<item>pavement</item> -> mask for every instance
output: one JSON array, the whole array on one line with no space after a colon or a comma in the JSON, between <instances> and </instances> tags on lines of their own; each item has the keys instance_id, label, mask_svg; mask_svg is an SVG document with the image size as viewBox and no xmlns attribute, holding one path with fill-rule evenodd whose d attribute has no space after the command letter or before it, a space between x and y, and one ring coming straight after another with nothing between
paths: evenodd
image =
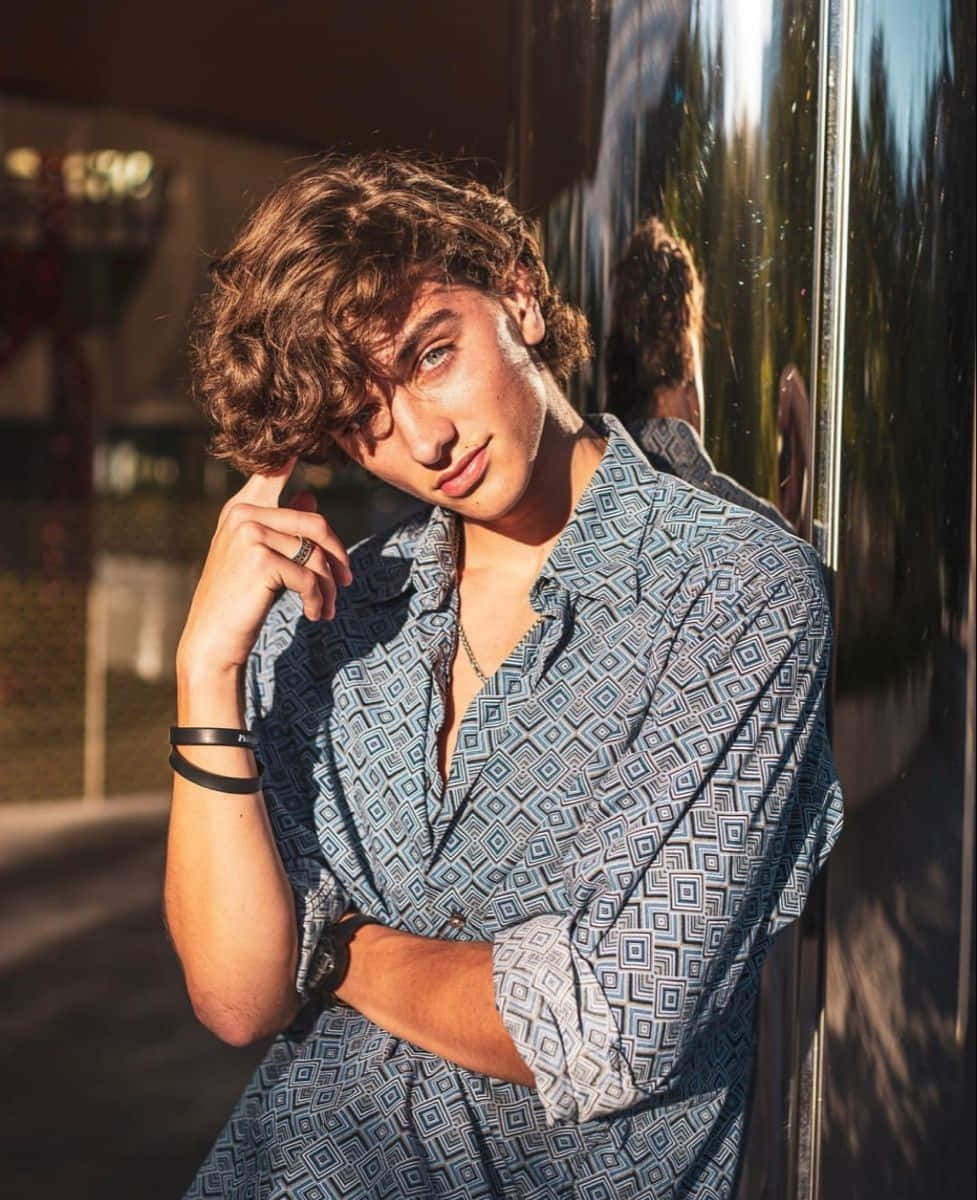
<instances>
[{"instance_id":1,"label":"pavement","mask_svg":"<svg viewBox=\"0 0 977 1200\"><path fill-rule=\"evenodd\" d=\"M262 1055L263 1046L240 1049L225 1046L196 1023L188 1005L178 963L164 931L160 906L168 797L156 794L113 798L101 806L68 801L0 805L0 1195L6 1200L72 1199L178 1200Z\"/></svg>"}]
</instances>

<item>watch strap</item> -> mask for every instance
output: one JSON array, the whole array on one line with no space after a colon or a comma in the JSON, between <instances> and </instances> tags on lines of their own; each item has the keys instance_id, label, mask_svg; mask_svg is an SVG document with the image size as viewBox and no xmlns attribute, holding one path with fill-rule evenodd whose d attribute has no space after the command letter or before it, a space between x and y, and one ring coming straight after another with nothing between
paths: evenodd
<instances>
[{"instance_id":1,"label":"watch strap","mask_svg":"<svg viewBox=\"0 0 977 1200\"><path fill-rule=\"evenodd\" d=\"M332 1003L334 992L340 987L348 972L350 959L349 946L359 929L368 924L383 924L378 919L362 913L355 913L354 915L336 922L322 935L331 942L333 963L328 971L317 984L317 989L327 1002Z\"/></svg>"},{"instance_id":2,"label":"watch strap","mask_svg":"<svg viewBox=\"0 0 977 1200\"><path fill-rule=\"evenodd\" d=\"M378 919L363 913L356 913L351 916L341 920L333 926L333 936L335 941L348 946L359 929L368 924L382 924Z\"/></svg>"}]
</instances>

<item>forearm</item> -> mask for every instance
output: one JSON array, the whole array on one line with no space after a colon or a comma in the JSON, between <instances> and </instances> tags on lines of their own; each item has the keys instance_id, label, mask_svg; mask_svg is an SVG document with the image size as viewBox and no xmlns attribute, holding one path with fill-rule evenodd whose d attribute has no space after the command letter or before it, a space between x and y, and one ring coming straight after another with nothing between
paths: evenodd
<instances>
[{"instance_id":1,"label":"forearm","mask_svg":"<svg viewBox=\"0 0 977 1200\"><path fill-rule=\"evenodd\" d=\"M358 931L351 947L350 968L336 996L390 1033L472 1071L532 1087L536 1082L504 1027L495 1004L492 977L492 949L489 943L448 941L425 938L369 924Z\"/></svg>"},{"instance_id":2,"label":"forearm","mask_svg":"<svg viewBox=\"0 0 977 1200\"><path fill-rule=\"evenodd\" d=\"M245 796L211 791L175 775L168 841L164 901L168 926L183 967L191 1001L200 1020L225 1040L242 1044L288 1024L299 1006L293 983L298 949L293 896L273 839L261 793ZM181 668L178 681L178 724L243 728L239 680L235 675L205 680ZM252 753L233 747L180 747L186 758L209 771L236 777L255 775L256 767Z\"/></svg>"}]
</instances>

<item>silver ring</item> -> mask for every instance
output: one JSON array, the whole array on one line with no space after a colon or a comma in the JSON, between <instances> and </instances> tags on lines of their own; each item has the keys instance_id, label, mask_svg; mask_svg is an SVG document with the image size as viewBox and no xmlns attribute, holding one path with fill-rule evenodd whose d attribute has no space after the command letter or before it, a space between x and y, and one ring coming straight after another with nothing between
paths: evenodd
<instances>
[{"instance_id":1,"label":"silver ring","mask_svg":"<svg viewBox=\"0 0 977 1200\"><path fill-rule=\"evenodd\" d=\"M299 537L300 543L298 550L291 556L291 560L299 565L304 565L312 555L315 545L311 540L304 536L298 535L294 535Z\"/></svg>"}]
</instances>

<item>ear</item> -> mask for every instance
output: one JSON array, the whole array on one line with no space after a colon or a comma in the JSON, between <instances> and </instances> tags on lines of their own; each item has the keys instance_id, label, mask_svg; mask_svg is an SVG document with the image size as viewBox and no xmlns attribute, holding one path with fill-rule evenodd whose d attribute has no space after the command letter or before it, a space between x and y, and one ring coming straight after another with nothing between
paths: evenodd
<instances>
[{"instance_id":1,"label":"ear","mask_svg":"<svg viewBox=\"0 0 977 1200\"><path fill-rule=\"evenodd\" d=\"M524 341L528 346L534 346L542 342L546 332L546 326L532 280L527 269L520 264L516 266L513 280L503 298L503 302L509 310L519 327Z\"/></svg>"}]
</instances>

